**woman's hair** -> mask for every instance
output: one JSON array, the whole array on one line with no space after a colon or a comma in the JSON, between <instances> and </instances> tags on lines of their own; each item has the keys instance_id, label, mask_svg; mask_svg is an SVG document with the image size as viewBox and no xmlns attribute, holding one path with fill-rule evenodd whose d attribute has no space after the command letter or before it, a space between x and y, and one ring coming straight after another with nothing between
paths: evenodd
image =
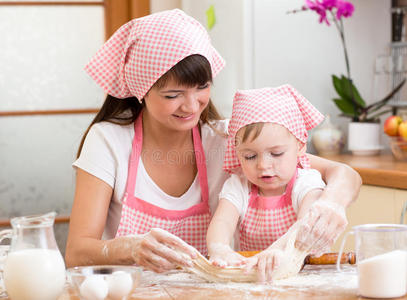
<instances>
[{"instance_id":1,"label":"woman's hair","mask_svg":"<svg viewBox=\"0 0 407 300\"><path fill-rule=\"evenodd\" d=\"M171 80L183 86L192 87L197 85L201 86L208 82L212 82L212 73L209 61L203 56L197 54L186 57L175 65L155 82L155 84L149 89L156 88L163 88ZM136 120L144 106L144 100L141 104L136 97L121 99L116 98L108 94L104 103L99 111L85 132L78 148L77 157L79 157L86 137L93 124L105 121L121 125L127 125L132 123ZM217 132L216 128L213 128L210 121L223 119L216 109L211 100L210 100L205 110L201 113L200 120L210 126Z\"/></svg>"}]
</instances>

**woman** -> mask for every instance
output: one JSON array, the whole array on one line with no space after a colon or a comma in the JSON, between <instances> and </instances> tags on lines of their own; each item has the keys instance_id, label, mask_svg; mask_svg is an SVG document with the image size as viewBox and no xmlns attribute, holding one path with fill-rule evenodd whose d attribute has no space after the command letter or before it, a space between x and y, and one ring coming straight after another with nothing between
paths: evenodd
<instances>
[{"instance_id":1,"label":"woman","mask_svg":"<svg viewBox=\"0 0 407 300\"><path fill-rule=\"evenodd\" d=\"M122 26L98 52L85 69L109 96L89 128L78 158L74 165L77 169L76 191L71 217L66 253L67 266L95 264L136 264L157 272L165 271L180 265L190 265L190 259L196 257L196 249L206 254L205 237L211 214L216 207L220 190L228 175L221 170L226 142L227 121L221 119L210 100L210 90L212 79L224 67L224 61L210 43L209 36L201 24L178 9L158 13L134 20ZM319 170L328 186L320 199L345 208L356 196L360 185L360 179L356 172L343 165L319 158L310 156L312 167ZM346 219L333 209L319 209L301 231L305 239L297 241L299 248L329 243L346 226ZM181 239L195 247L186 246Z\"/></svg>"}]
</instances>

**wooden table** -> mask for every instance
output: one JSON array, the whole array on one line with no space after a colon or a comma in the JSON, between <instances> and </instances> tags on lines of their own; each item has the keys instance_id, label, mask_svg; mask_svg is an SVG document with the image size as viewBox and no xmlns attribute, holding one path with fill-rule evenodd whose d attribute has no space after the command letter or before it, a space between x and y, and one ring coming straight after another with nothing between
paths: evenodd
<instances>
[{"instance_id":1,"label":"wooden table","mask_svg":"<svg viewBox=\"0 0 407 300\"><path fill-rule=\"evenodd\" d=\"M324 158L344 163L350 166L358 172L362 178L364 184L385 187L403 189L407 189L407 161L399 161L395 160L391 153L381 153L383 154L372 156L359 156L348 154L344 154L329 156L324 156Z\"/></svg>"},{"instance_id":2,"label":"wooden table","mask_svg":"<svg viewBox=\"0 0 407 300\"><path fill-rule=\"evenodd\" d=\"M354 266L344 266L344 273L337 272L334 266L315 266L307 265L298 276L287 279L281 280L272 285L225 283L207 283L190 274L175 272L167 274L157 274L150 272L144 272L140 285L132 295L130 299L134 300L143 299L169 300L173 299L186 300L191 300L200 299L204 300L221 299L248 299L252 300L261 299L286 299L305 300L324 299L329 300L336 299L346 300L365 299L357 296L357 278L356 271ZM64 294L57 300L77 300L79 299L72 291ZM397 299L403 299L407 300L407 295Z\"/></svg>"},{"instance_id":3,"label":"wooden table","mask_svg":"<svg viewBox=\"0 0 407 300\"><path fill-rule=\"evenodd\" d=\"M243 299L253 300L262 299L280 299L285 300L289 299L302 300L345 300L366 299L357 296L357 281L356 268L345 264L343 272L337 272L334 265L306 265L304 269L296 276L278 281L272 284L240 283L208 283L191 274L179 272L173 272L165 274L158 274L148 271L143 273L139 286L135 290L129 299L132 300L151 299L160 300L205 300L228 299L226 300ZM64 292L57 300L78 300L80 299L73 289L67 286ZM396 299L407 300L407 295ZM0 298L6 300L12 300L8 298Z\"/></svg>"}]
</instances>

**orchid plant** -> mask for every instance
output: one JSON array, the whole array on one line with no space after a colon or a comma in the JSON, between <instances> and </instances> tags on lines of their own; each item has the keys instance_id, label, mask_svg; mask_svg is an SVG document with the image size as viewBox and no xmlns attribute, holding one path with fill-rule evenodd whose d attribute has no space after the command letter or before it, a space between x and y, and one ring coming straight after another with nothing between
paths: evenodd
<instances>
[{"instance_id":1,"label":"orchid plant","mask_svg":"<svg viewBox=\"0 0 407 300\"><path fill-rule=\"evenodd\" d=\"M341 75L341 78L332 74L332 79L334 87L339 97L332 100L342 112L341 116L350 118L355 122L378 122L380 116L392 110L383 108L387 103L401 88L405 82L405 79L388 95L381 100L372 104L367 105L352 81L349 59L346 45L343 21L343 18L351 17L354 11L354 7L351 2L343 0L305 0L305 3L301 9L292 11L293 12L305 11L310 10L316 12L319 16L319 23L324 23L329 26L333 23L335 26L340 36L343 48L347 74L347 76Z\"/></svg>"}]
</instances>

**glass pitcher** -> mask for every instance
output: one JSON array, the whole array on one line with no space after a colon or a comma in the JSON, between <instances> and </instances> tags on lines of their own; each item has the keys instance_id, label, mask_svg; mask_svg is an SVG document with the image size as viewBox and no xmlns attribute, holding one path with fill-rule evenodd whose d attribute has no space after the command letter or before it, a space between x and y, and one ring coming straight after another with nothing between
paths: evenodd
<instances>
[{"instance_id":1,"label":"glass pitcher","mask_svg":"<svg viewBox=\"0 0 407 300\"><path fill-rule=\"evenodd\" d=\"M13 300L55 300L61 293L64 287L65 281L65 264L56 242L53 229L54 220L56 215L55 211L42 215L35 215L12 218L11 223L12 229L4 230L0 232L0 242L6 238L11 238L11 243L9 252L5 260L3 273L6 290L9 296Z\"/></svg>"},{"instance_id":2,"label":"glass pitcher","mask_svg":"<svg viewBox=\"0 0 407 300\"><path fill-rule=\"evenodd\" d=\"M389 224L366 224L355 226L344 236L338 256L337 268L340 272L340 259L347 236L352 233L355 237L355 247L358 278L358 291L361 296L372 298L387 298L400 297L405 295L407 291L407 225Z\"/></svg>"}]
</instances>

